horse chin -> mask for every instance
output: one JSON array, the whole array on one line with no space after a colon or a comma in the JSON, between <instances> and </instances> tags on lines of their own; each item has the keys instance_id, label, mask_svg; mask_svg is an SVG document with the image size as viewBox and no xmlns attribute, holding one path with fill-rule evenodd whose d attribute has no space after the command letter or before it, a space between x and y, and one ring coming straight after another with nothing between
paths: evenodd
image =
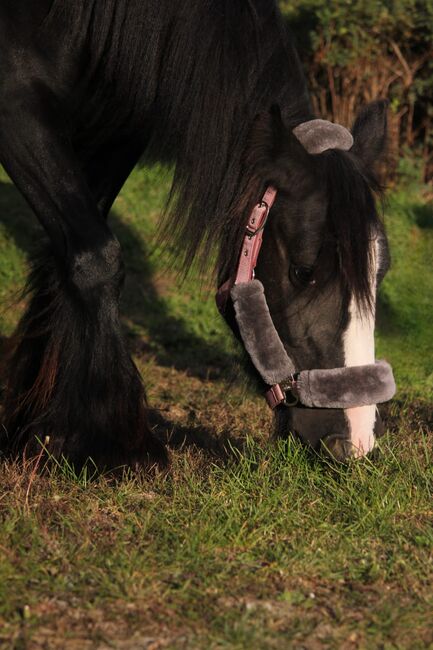
<instances>
[{"instance_id":1,"label":"horse chin","mask_svg":"<svg viewBox=\"0 0 433 650\"><path fill-rule=\"evenodd\" d=\"M369 423L371 431L364 431L362 436L354 437L350 427L350 420L346 412L341 409L326 409L308 408L296 406L288 408L283 406L276 409L276 436L285 439L292 436L319 452L324 456L340 462L345 462L352 458L360 458L371 452L374 448L376 439L383 435L383 425L378 410L374 407L373 423Z\"/></svg>"}]
</instances>

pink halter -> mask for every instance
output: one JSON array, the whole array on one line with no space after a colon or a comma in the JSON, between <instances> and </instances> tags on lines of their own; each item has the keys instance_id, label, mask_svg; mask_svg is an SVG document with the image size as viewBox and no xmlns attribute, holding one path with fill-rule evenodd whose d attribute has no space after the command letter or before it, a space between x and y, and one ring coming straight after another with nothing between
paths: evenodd
<instances>
[{"instance_id":1,"label":"pink halter","mask_svg":"<svg viewBox=\"0 0 433 650\"><path fill-rule=\"evenodd\" d=\"M277 194L277 190L272 186L268 186L261 200L253 209L250 215L246 228L235 277L231 278L220 287L216 296L216 300L219 311L223 314L228 296L231 289L234 285L251 282L254 278L254 272L263 241L263 232L271 209L275 201ZM268 389L265 394L265 398L269 406L273 409L280 404L285 401L285 394L278 383Z\"/></svg>"},{"instance_id":2,"label":"pink halter","mask_svg":"<svg viewBox=\"0 0 433 650\"><path fill-rule=\"evenodd\" d=\"M277 194L277 190L272 186L268 186L260 202L253 208L247 224L235 279L233 284L238 284L252 281L254 278L254 273L263 240L263 232L271 209L275 201ZM265 398L269 406L273 409L281 403L285 401L285 394L278 383L268 389L265 394Z\"/></svg>"},{"instance_id":3,"label":"pink halter","mask_svg":"<svg viewBox=\"0 0 433 650\"><path fill-rule=\"evenodd\" d=\"M264 228L270 211L274 203L278 191L270 185L266 190L259 204L254 207L249 218L243 241L242 250L239 259L237 271L234 284L248 282L254 279L254 271L262 244Z\"/></svg>"}]
</instances>

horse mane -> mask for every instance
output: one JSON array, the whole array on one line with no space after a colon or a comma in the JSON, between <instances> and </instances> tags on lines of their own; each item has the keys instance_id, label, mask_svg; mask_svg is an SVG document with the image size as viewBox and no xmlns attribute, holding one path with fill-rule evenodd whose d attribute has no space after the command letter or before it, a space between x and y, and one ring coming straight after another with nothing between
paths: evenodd
<instances>
[{"instance_id":1,"label":"horse mane","mask_svg":"<svg viewBox=\"0 0 433 650\"><path fill-rule=\"evenodd\" d=\"M243 231L251 208L262 196L266 179L256 178L253 169L245 163L251 129L255 117L275 103L279 104L287 121L298 123L310 114L309 99L296 53L283 25L275 2L267 0L224 0L218 3L189 0L194 9L190 21L181 23L182 33L177 32L178 45L172 49L167 64L168 75L176 66L176 62L192 38L199 43L198 50L190 58L181 76L172 75L169 85L173 103L166 121L169 125L181 124L183 134L179 139L174 180L163 225L162 236L176 239L180 243L182 258L186 265L199 254L199 260L209 267L209 257L216 242L219 249L218 269L228 268L237 256Z\"/></svg>"},{"instance_id":2,"label":"horse mane","mask_svg":"<svg viewBox=\"0 0 433 650\"><path fill-rule=\"evenodd\" d=\"M327 223L327 231L336 244L338 258L336 267L347 295L353 297L361 314L373 311L375 298L372 285L372 280L374 248L372 242L383 235L384 227L376 207L375 195L381 196L383 189L373 172L351 153L339 150L330 150L321 154L327 183L328 204Z\"/></svg>"},{"instance_id":3,"label":"horse mane","mask_svg":"<svg viewBox=\"0 0 433 650\"><path fill-rule=\"evenodd\" d=\"M79 100L81 110L84 103L92 108L85 120L87 124L98 123L115 133L139 128L152 134L146 142L148 158L168 157L174 164L174 179L162 223L161 238L174 246L177 257L185 271L194 260L209 268L209 257L217 247L220 251L220 267L227 263L227 250L236 257L249 209L261 196L263 179L252 178L252 171L243 163L251 126L256 115L278 103L286 122L295 125L312 115L304 77L292 40L288 34L275 0L184 0L178 4L170 0L84 0L68 2L66 10L64 0L55 0L45 25L65 19L72 40L79 38L84 26L88 31L89 58L86 75L81 84L87 94L85 101ZM88 129L86 147L97 129Z\"/></svg>"}]
</instances>

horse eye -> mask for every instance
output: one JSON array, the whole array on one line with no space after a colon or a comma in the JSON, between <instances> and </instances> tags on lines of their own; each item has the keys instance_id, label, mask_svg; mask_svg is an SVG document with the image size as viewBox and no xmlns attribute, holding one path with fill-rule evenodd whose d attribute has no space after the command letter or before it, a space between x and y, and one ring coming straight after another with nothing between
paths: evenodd
<instances>
[{"instance_id":1,"label":"horse eye","mask_svg":"<svg viewBox=\"0 0 433 650\"><path fill-rule=\"evenodd\" d=\"M311 285L315 285L316 281L313 276L314 272L314 268L307 266L298 266L292 265L290 269L290 278L293 284L304 286Z\"/></svg>"}]
</instances>

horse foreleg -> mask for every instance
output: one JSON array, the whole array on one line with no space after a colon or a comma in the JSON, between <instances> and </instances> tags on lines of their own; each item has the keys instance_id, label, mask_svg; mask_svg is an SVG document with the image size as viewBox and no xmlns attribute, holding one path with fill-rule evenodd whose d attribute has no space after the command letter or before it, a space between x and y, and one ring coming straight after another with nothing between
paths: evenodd
<instances>
[{"instance_id":1,"label":"horse foreleg","mask_svg":"<svg viewBox=\"0 0 433 650\"><path fill-rule=\"evenodd\" d=\"M118 303L123 276L123 265L119 245L106 225L99 206L70 144L63 134L62 126L39 96L29 89L22 89L23 96L3 98L0 107L0 160L33 209L49 236L49 246L36 261L29 280L30 300L26 311L18 327L15 347L9 363L3 414L3 448L14 455L35 455L45 441L50 453L57 458L64 456L77 466L82 466L90 456L100 468L127 465L166 464L166 449L154 437L147 424L145 398L141 379L126 349L119 322Z\"/></svg>"}]
</instances>

